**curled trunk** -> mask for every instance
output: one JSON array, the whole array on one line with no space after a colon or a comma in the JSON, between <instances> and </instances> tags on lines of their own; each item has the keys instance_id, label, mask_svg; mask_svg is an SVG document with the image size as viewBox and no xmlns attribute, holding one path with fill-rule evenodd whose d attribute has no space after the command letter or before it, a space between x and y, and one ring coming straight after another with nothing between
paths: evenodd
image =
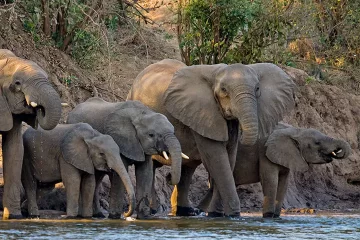
<instances>
[{"instance_id":1,"label":"curled trunk","mask_svg":"<svg viewBox=\"0 0 360 240\"><path fill-rule=\"evenodd\" d=\"M43 129L48 130L53 129L58 123L61 116L61 101L59 95L51 85L47 82L40 82L32 86L28 88L30 89L24 90L25 94L30 96L30 101L37 103L36 111L38 122Z\"/></svg>"},{"instance_id":2,"label":"curled trunk","mask_svg":"<svg viewBox=\"0 0 360 240\"><path fill-rule=\"evenodd\" d=\"M181 169L182 159L181 152L181 148L180 144L178 140L173 133L169 135L165 136L165 143L170 154L171 158L171 179L172 185L175 185L179 183L181 174Z\"/></svg>"},{"instance_id":3,"label":"curled trunk","mask_svg":"<svg viewBox=\"0 0 360 240\"><path fill-rule=\"evenodd\" d=\"M121 179L125 187L129 197L129 209L127 212L123 213L124 217L128 217L132 215L134 211L136 204L135 192L128 173L122 161L123 160L117 160L113 167L111 166Z\"/></svg>"}]
</instances>

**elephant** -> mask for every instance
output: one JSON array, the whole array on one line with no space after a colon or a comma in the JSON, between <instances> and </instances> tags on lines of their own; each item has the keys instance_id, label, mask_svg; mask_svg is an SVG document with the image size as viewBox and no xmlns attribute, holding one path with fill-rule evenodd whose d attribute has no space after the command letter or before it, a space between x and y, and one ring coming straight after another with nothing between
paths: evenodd
<instances>
[{"instance_id":1,"label":"elephant","mask_svg":"<svg viewBox=\"0 0 360 240\"><path fill-rule=\"evenodd\" d=\"M135 166L136 184L137 218L146 218L150 216L150 210L149 205L151 193L151 189L154 176L153 171L153 163L151 159L151 155L158 154L163 154L168 158L168 152L173 159L171 177L172 184L177 184L180 178L182 157L180 144L175 135L173 126L163 114L156 113L138 101L132 101L111 103L97 97L93 97L75 107L68 115L67 123L71 123L86 122L101 133L111 135L119 147L121 156L126 167L132 164ZM119 218L123 206L121 193L122 185L116 176L110 176L111 186L110 195L109 218ZM102 215L98 205L97 193L95 198L96 211L94 213L97 217ZM97 180L97 192L99 188L103 175L100 174Z\"/></svg>"},{"instance_id":2,"label":"elephant","mask_svg":"<svg viewBox=\"0 0 360 240\"><path fill-rule=\"evenodd\" d=\"M348 157L351 153L350 145L346 141L332 138L315 129L309 128L298 128L284 123L280 123L270 136L259 140L252 146L239 145L237 153L237 159L234 172L235 186L261 182L264 197L263 206L263 218L279 218L284 198L287 190L290 171L304 171L308 170L310 164L324 164L332 162L335 159L343 159ZM202 211L206 211L212 197L213 191L212 186L201 202L198 207ZM219 206L222 203L218 202Z\"/></svg>"},{"instance_id":3,"label":"elephant","mask_svg":"<svg viewBox=\"0 0 360 240\"><path fill-rule=\"evenodd\" d=\"M22 120L35 128L38 124L44 129L49 130L54 128L59 122L61 115L61 103L59 95L48 80L48 77L44 70L38 66L35 62L16 57L10 50L4 49L0 49L0 133L2 137L3 162L4 174L4 185L3 204L4 210L3 219L15 219L22 218L20 206L21 178L21 173L24 150L23 148L22 129Z\"/></svg>"},{"instance_id":4,"label":"elephant","mask_svg":"<svg viewBox=\"0 0 360 240\"><path fill-rule=\"evenodd\" d=\"M37 204L37 189L43 187L54 186L54 184L62 181L65 185L67 202L66 215L67 218L74 218L80 215L87 218L92 217L93 207L93 201L95 189L95 170L105 172L109 172L112 170L120 177L125 186L129 196L129 208L128 212L124 213L125 217L131 216L135 207L135 192L129 176L121 158L119 148L111 136L102 134L95 130L87 123L78 123L76 124L60 124L52 130L45 131L41 129L37 130L31 128L27 129L23 135L25 152L22 174L22 182L27 196L28 214L32 217L39 217L39 212ZM81 206L79 209L79 202L81 202Z\"/></svg>"},{"instance_id":5,"label":"elephant","mask_svg":"<svg viewBox=\"0 0 360 240\"><path fill-rule=\"evenodd\" d=\"M284 115L292 110L295 104L294 95L296 88L291 78L281 69L274 64L262 63L248 65L238 64L228 65L224 64L188 66L177 60L165 59L147 67L137 76L127 97L128 100L138 100L157 112L164 114L175 127L175 136L179 139L183 152L191 159L184 159L180 181L177 187L178 191L176 215L181 216L194 215L194 211L188 198L189 187L192 176L197 166L203 163L210 175L214 180L214 194L209 209L209 216L223 210L217 208L215 204L220 197L223 201L226 216L239 217L240 211L240 201L236 191L235 183L232 173L235 165L238 140L245 145L254 145L259 136L267 136Z\"/></svg>"}]
</instances>

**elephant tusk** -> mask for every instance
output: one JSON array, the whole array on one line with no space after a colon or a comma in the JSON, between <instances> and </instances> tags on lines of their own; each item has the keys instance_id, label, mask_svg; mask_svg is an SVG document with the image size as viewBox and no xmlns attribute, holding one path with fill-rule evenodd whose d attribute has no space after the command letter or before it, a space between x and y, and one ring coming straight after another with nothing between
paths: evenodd
<instances>
[{"instance_id":1,"label":"elephant tusk","mask_svg":"<svg viewBox=\"0 0 360 240\"><path fill-rule=\"evenodd\" d=\"M69 106L68 103L61 103L61 106L65 107Z\"/></svg>"},{"instance_id":2,"label":"elephant tusk","mask_svg":"<svg viewBox=\"0 0 360 240\"><path fill-rule=\"evenodd\" d=\"M340 149L335 153L338 154L342 152L342 149Z\"/></svg>"},{"instance_id":3,"label":"elephant tusk","mask_svg":"<svg viewBox=\"0 0 360 240\"><path fill-rule=\"evenodd\" d=\"M37 107L38 105L38 104L34 102L30 102L30 105L33 107Z\"/></svg>"},{"instance_id":4,"label":"elephant tusk","mask_svg":"<svg viewBox=\"0 0 360 240\"><path fill-rule=\"evenodd\" d=\"M334 152L330 153L334 156L336 156L336 153Z\"/></svg>"},{"instance_id":5,"label":"elephant tusk","mask_svg":"<svg viewBox=\"0 0 360 240\"><path fill-rule=\"evenodd\" d=\"M168 160L169 160L169 158L166 152L164 151L162 152L165 159Z\"/></svg>"},{"instance_id":6,"label":"elephant tusk","mask_svg":"<svg viewBox=\"0 0 360 240\"><path fill-rule=\"evenodd\" d=\"M183 153L181 153L181 156L185 159L189 159L189 157Z\"/></svg>"}]
</instances>

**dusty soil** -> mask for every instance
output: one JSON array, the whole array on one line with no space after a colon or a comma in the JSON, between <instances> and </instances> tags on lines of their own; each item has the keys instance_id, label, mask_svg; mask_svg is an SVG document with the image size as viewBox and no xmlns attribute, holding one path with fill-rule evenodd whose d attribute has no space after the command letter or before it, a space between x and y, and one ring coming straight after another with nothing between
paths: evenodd
<instances>
[{"instance_id":1,"label":"dusty soil","mask_svg":"<svg viewBox=\"0 0 360 240\"><path fill-rule=\"evenodd\" d=\"M50 40L42 37L40 41L35 43L29 33L24 32L18 16L11 15L11 11L0 13L0 22L6 22L10 24L0 24L0 48L6 48L12 50L17 55L35 61L49 74L49 78L60 94L63 101L68 103L70 107L64 108L62 122L66 119L67 113L77 104L96 94L110 101L121 101L125 99L132 82L138 73L148 65L164 58L180 58L175 39L165 39L166 32L161 28L162 24L135 30L131 27L122 29L114 37L114 42L110 50L112 52L110 60L104 53L100 53L94 69L83 69L66 54L55 48ZM292 125L302 127L313 127L331 136L344 139L351 144L354 153L347 159L325 165L311 166L308 172L292 174L288 192L284 204L284 208L295 208L336 209L343 210L357 208L360 195L360 187L348 183L348 180L360 179L359 125L360 96L348 93L340 87L326 85L319 82L312 82L306 85L307 74L303 71L291 68L285 68L288 73L293 76L299 87L297 94L297 108L284 120ZM262 197L261 186L257 184L238 187L238 192L241 198L243 211L261 209ZM163 178L169 170L167 166L156 171L156 189L161 206L159 210L165 212L169 210L170 205L169 201L172 189ZM190 196L191 201L196 205L205 193L207 188L207 174L202 166L197 169L192 181ZM53 191L41 204L42 208L64 211L66 203L64 197L63 190L60 186L59 190ZM108 181L104 181L102 206L106 209L108 205L107 196L109 185ZM70 77L74 80L70 83L64 81ZM167 25L167 32L172 30L171 25Z\"/></svg>"}]
</instances>

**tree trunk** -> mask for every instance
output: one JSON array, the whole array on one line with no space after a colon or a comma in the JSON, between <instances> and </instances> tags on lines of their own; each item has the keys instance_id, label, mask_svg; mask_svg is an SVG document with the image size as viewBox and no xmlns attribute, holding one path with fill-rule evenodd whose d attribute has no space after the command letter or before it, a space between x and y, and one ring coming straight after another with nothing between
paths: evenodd
<instances>
[{"instance_id":1,"label":"tree trunk","mask_svg":"<svg viewBox=\"0 0 360 240\"><path fill-rule=\"evenodd\" d=\"M49 37L51 34L50 22L49 11L49 1L47 0L41 0L43 16L43 31L45 35Z\"/></svg>"},{"instance_id":2,"label":"tree trunk","mask_svg":"<svg viewBox=\"0 0 360 240\"><path fill-rule=\"evenodd\" d=\"M88 11L87 11L83 20L75 24L75 26L69 32L66 36L63 42L61 50L64 51L66 50L71 43L75 35L77 29L83 29L86 25L90 19L92 19L94 15L100 8L102 4L102 0L96 0L91 7L89 7Z\"/></svg>"}]
</instances>

